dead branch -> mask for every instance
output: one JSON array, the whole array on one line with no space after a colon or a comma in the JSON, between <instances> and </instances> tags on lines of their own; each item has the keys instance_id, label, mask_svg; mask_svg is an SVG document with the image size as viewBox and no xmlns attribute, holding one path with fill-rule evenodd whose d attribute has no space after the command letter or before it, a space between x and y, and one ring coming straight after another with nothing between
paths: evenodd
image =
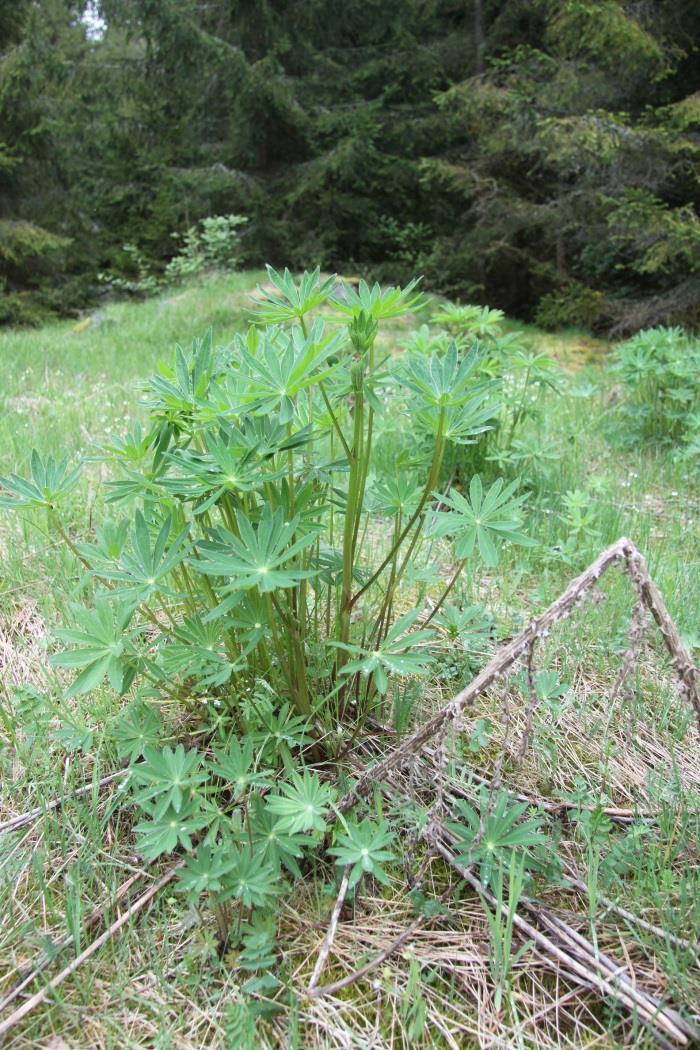
<instances>
[{"instance_id":1,"label":"dead branch","mask_svg":"<svg viewBox=\"0 0 700 1050\"><path fill-rule=\"evenodd\" d=\"M651 613L658 627L688 702L693 706L700 730L700 674L682 640L675 624L668 612L661 594L651 578L643 555L629 540L625 540L624 555L632 582L641 600Z\"/></svg>"},{"instance_id":2,"label":"dead branch","mask_svg":"<svg viewBox=\"0 0 700 1050\"><path fill-rule=\"evenodd\" d=\"M340 887L331 917L328 930L321 947L307 990L308 994L312 994L327 960L335 935L339 918L348 889L351 867L347 866L344 871Z\"/></svg>"},{"instance_id":3,"label":"dead branch","mask_svg":"<svg viewBox=\"0 0 700 1050\"><path fill-rule=\"evenodd\" d=\"M154 883L132 904L97 938L81 953L54 977L38 992L24 1003L0 1024L0 1037L4 1035L13 1028L29 1013L48 998L49 994L94 954L136 914L150 903L160 890L173 879L178 869L185 863L181 859Z\"/></svg>"},{"instance_id":4,"label":"dead branch","mask_svg":"<svg viewBox=\"0 0 700 1050\"><path fill-rule=\"evenodd\" d=\"M561 969L589 987L622 1003L659 1037L666 1042L670 1039L674 1045L688 1046L699 1034L676 1012L648 993L640 991L622 968L596 950L592 944L561 921L548 914L544 908L521 900L517 907L529 912L549 930L544 933L516 911L513 917L513 924L526 938L532 940L544 959L556 969ZM498 901L470 870L461 865L443 841L436 837L429 843L495 911L498 907Z\"/></svg>"},{"instance_id":5,"label":"dead branch","mask_svg":"<svg viewBox=\"0 0 700 1050\"><path fill-rule=\"evenodd\" d=\"M700 967L700 958L696 953L696 948L686 939L677 936L637 916L614 901L598 892L597 899L607 912L611 912L618 915L629 923L655 935L662 940L667 941L682 950L690 953L698 967ZM588 895L588 885L568 868L567 880L570 887L585 895Z\"/></svg>"},{"instance_id":6,"label":"dead branch","mask_svg":"<svg viewBox=\"0 0 700 1050\"><path fill-rule=\"evenodd\" d=\"M521 632L497 653L473 680L447 704L384 758L365 771L339 804L340 811L345 812L361 797L390 771L401 766L409 757L415 754L448 723L458 718L483 693L527 652L539 637L545 637L554 625L567 618L609 568L620 561L627 568L639 597L658 625L680 682L684 694L695 710L700 730L700 698L698 694L698 672L684 645L659 593L650 577L643 557L631 541L623 537L604 551L583 573L573 580L561 595L541 614L533 618Z\"/></svg>"},{"instance_id":7,"label":"dead branch","mask_svg":"<svg viewBox=\"0 0 700 1050\"><path fill-rule=\"evenodd\" d=\"M308 992L311 998L332 995L364 978L388 958L400 949L414 934L418 930L427 922L434 921L437 915L427 916L422 913L393 941L376 956L360 968L335 982L327 985L317 986ZM453 888L449 887L438 899L443 903L453 894Z\"/></svg>"},{"instance_id":8,"label":"dead branch","mask_svg":"<svg viewBox=\"0 0 700 1050\"><path fill-rule=\"evenodd\" d=\"M127 775L128 769L122 769L107 775L95 783L87 784L67 794L55 798L44 804L26 813L18 815L0 824L0 834L16 830L32 823L46 813L60 807L69 799L78 797L95 789L100 789L112 782Z\"/></svg>"}]
</instances>

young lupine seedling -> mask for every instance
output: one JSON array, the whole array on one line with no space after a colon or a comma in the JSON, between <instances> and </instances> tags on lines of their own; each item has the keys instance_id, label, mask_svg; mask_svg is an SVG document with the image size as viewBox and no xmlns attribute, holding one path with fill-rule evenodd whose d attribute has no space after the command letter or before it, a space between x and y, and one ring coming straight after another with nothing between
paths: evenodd
<instances>
[{"instance_id":1,"label":"young lupine seedling","mask_svg":"<svg viewBox=\"0 0 700 1050\"><path fill-rule=\"evenodd\" d=\"M61 504L80 482L77 468L32 454L29 482L16 475L0 480L0 503L30 517L38 513L70 548L94 584L94 602L74 612L74 623L57 631L56 666L77 671L69 696L107 687L116 695L134 693L107 726L117 754L131 762L129 801L140 813L135 829L138 848L146 859L185 852L179 886L193 904L204 898L215 911L222 935L254 908L268 908L287 876L297 879L333 823L338 770L334 759L370 715L388 716L418 679L430 673L447 631L462 632L459 616L441 608L468 562L470 575L496 563L503 543L523 544L523 497L500 480L485 488L477 476L440 490L448 449L479 439L499 419L504 384L484 370L484 348L443 339L394 355L377 350L382 325L423 308L416 280L404 288L349 287L315 271L298 280L269 268L269 285L257 290L249 328L226 347L215 347L210 333L160 367L147 384L147 422L93 454L111 475L106 498L111 510L93 536L73 541L61 523ZM392 860L390 828L359 819L335 836L334 857L352 867L353 882L369 872L382 881ZM433 587L430 607L422 603L426 588L440 577L422 557L438 538L457 568L446 586ZM499 317L483 312L469 321L489 340ZM416 600L413 583L421 573L425 582ZM387 456L383 445L390 431L395 449Z\"/></svg>"}]
</instances>

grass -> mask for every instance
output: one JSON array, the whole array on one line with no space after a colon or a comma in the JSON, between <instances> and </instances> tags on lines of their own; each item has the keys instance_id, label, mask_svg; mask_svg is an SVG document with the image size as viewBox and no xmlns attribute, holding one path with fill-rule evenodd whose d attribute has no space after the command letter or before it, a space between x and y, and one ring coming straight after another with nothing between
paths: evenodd
<instances>
[{"instance_id":1,"label":"grass","mask_svg":"<svg viewBox=\"0 0 700 1050\"><path fill-rule=\"evenodd\" d=\"M611 569L598 594L538 649L536 667L554 672L569 691L543 701L534 720L532 745L518 768L512 749L524 727L525 686L515 675L481 700L451 750L446 786L461 791L465 766L488 778L503 741L502 711L511 711L504 783L535 804L579 800L571 819L552 821L561 859L586 890L549 886L546 902L617 961L630 964L640 984L690 1014L700 1012L700 972L693 951L678 944L696 940L700 919L700 774L696 734L651 627L625 687L610 701L622 654L627 648L632 597L628 581ZM0 520L0 822L92 781L94 788L17 831L0 833L0 998L49 941L69 935L68 959L97 935L84 924L140 866L116 783L100 793L95 782L116 765L103 731L114 700L100 691L67 705L46 656L52 626L85 586L71 557L27 524L4 515ZM323 877L305 880L284 903L278 936L278 965L287 986L278 1010L258 1028L257 1045L276 1047L607 1047L652 1045L649 1035L611 1001L555 978L543 958L528 949L499 970L503 1003L495 996L493 936L477 895L462 889L446 915L425 926L368 978L327 999L309 1000L303 996L338 891L329 867ZM601 549L625 533L639 546L681 632L692 647L700 645L700 489L696 478L668 452L629 446L619 429L604 345L573 332L551 337L530 329L531 342L560 360L564 392L548 397L543 417L525 433L529 446L517 467L530 489L529 531L537 546L507 554L504 566L477 591L465 579L459 597L466 603L483 602L494 616L495 628L474 655L476 663L558 595ZM143 303L109 305L88 326L68 323L0 334L0 472L25 472L30 449L76 455L138 421L140 384L176 341L186 344L211 324L220 343L244 325L244 298L261 274L214 278ZM7 1046L244 1047L240 1011L242 977L235 957L218 958L215 931L167 888L144 913L75 973L11 1033ZM413 918L402 869L395 870L390 891L370 888L344 909L323 981L338 980L393 941ZM450 698L470 675L465 661L446 642L444 673L412 707L416 721ZM101 470L93 465L73 498L68 525L84 536L101 512ZM450 570L439 546L422 550L415 567L448 578ZM434 859L425 868L425 895L444 891L448 871ZM638 815L622 826L585 807L597 804L628 808ZM665 937L611 910L606 899L666 933ZM577 529L572 505L582 508L585 524ZM36 694L52 697L48 717Z\"/></svg>"}]
</instances>

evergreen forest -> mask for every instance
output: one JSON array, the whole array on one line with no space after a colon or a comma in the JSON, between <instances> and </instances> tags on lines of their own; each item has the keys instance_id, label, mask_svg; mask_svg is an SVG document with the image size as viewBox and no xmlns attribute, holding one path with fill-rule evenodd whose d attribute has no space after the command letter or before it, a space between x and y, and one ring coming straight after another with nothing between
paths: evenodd
<instances>
[{"instance_id":1,"label":"evergreen forest","mask_svg":"<svg viewBox=\"0 0 700 1050\"><path fill-rule=\"evenodd\" d=\"M72 315L99 302L113 287L133 286L145 272L155 280L178 250L179 239L203 219L234 214L245 218L240 245L243 264L321 268L400 283L421 272L428 287L462 301L483 302L546 327L582 326L619 337L653 324L697 324L699 295L700 7L692 0L163 0L11 0L0 13L0 322L37 322L51 314Z\"/></svg>"}]
</instances>

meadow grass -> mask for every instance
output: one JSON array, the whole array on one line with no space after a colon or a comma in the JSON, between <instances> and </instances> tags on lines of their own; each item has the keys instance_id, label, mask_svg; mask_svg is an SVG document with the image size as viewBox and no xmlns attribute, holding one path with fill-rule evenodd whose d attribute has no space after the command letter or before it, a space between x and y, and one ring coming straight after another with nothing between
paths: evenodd
<instances>
[{"instance_id":1,"label":"meadow grass","mask_svg":"<svg viewBox=\"0 0 700 1050\"><path fill-rule=\"evenodd\" d=\"M629 955L639 980L692 1015L700 1010L700 972L693 951L678 944L696 940L700 913L698 863L700 775L696 730L676 690L652 626L626 688L610 700L627 639L633 596L627 579L612 569L598 595L541 645L537 666L554 672L570 691L543 703L535 719L532 744L521 767L505 763L505 783L534 803L578 798L584 809L558 827L561 854L586 887L585 893L550 887L547 898L605 950ZM89 587L71 556L48 535L16 518L0 517L0 758L0 822L92 781L93 789L17 831L0 833L0 998L50 940L70 936L69 957L90 942L84 923L142 863L134 851L130 810L120 805L118 783L99 793L96 781L117 766L104 727L115 701L102 689L69 704L61 699L61 676L47 664L51 627ZM502 566L476 590L466 578L456 592L460 600L485 603L496 621L482 658L558 595L603 547L625 534L639 546L689 647L700 646L700 490L697 477L669 451L635 447L620 430L604 344L573 332L554 337L528 330L529 339L562 364L562 393L548 395L544 415L526 431L533 452L516 466L530 492L528 530L536 546L506 553ZM279 967L289 988L278 1009L258 1030L259 1046L283 1047L645 1046L651 1037L610 1003L558 980L531 950L515 959L505 977L505 1006L494 999L494 936L477 896L462 892L447 922L425 929L369 978L328 999L308 1002L303 995L337 890L329 867L324 878L306 880L282 908ZM146 302L110 304L87 327L66 323L0 334L0 472L25 472L30 450L76 456L138 421L140 387L160 359L213 326L216 343L226 343L244 324L245 298L261 274L211 278ZM150 908L64 983L8 1037L15 1047L237 1047L241 977L234 957L218 958L214 930L167 889ZM400 870L388 891L367 889L344 914L324 980L340 978L397 936L413 916ZM480 700L457 741L450 777L458 784L466 765L487 776L504 735L500 719L505 696L513 713L511 734L523 731L524 684L515 676ZM101 467L92 464L71 501L68 526L77 538L86 535L103 512ZM412 717L419 721L458 690L470 673L446 644L444 673L412 703ZM410 604L426 573L448 576L440 547L427 545L416 554L416 573L403 600ZM585 816L587 801L636 809L640 817L622 826ZM600 898L613 899L668 937L617 916ZM425 878L436 894L445 886L445 867L433 861ZM584 517L573 520L571 492ZM52 697L49 715L36 694Z\"/></svg>"}]
</instances>

